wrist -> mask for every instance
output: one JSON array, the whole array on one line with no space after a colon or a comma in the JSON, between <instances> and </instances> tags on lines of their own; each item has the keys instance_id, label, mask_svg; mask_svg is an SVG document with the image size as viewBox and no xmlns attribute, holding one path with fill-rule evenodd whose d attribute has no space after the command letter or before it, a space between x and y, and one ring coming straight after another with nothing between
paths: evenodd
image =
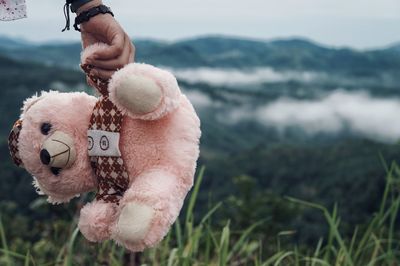
<instances>
[{"instance_id":1,"label":"wrist","mask_svg":"<svg viewBox=\"0 0 400 266\"><path fill-rule=\"evenodd\" d=\"M88 9L87 11L82 11L82 13L78 14L75 20L74 26L75 30L80 31L81 31L81 28L79 28L79 25L84 26L85 23L89 22L92 18L97 16L100 15L106 15L108 14L114 17L114 15L110 8L104 5L99 5Z\"/></svg>"},{"instance_id":2,"label":"wrist","mask_svg":"<svg viewBox=\"0 0 400 266\"><path fill-rule=\"evenodd\" d=\"M77 10L76 14L78 15L92 8L103 4L102 1L103 0L93 0L85 4L79 8Z\"/></svg>"}]
</instances>

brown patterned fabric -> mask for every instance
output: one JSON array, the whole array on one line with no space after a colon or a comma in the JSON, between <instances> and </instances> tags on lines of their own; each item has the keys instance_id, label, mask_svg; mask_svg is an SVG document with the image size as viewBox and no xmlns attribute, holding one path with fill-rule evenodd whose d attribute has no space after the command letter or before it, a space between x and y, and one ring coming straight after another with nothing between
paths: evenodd
<instances>
[{"instance_id":1,"label":"brown patterned fabric","mask_svg":"<svg viewBox=\"0 0 400 266\"><path fill-rule=\"evenodd\" d=\"M20 157L19 150L19 138L20 132L22 128L22 120L17 120L14 125L9 135L8 142L9 150L14 163L19 167L23 167L23 163Z\"/></svg>"},{"instance_id":2,"label":"brown patterned fabric","mask_svg":"<svg viewBox=\"0 0 400 266\"><path fill-rule=\"evenodd\" d=\"M98 182L98 191L96 197L97 200L118 204L123 195L128 188L129 184L129 176L122 157L92 156L91 160ZM83 65L82 68L88 76L92 83L102 96L99 99L94 107L90 122L89 130L101 130L111 132L120 133L123 120L124 117L120 110L113 104L109 98L108 87L108 81L98 79L90 74L91 67L87 65Z\"/></svg>"}]
</instances>

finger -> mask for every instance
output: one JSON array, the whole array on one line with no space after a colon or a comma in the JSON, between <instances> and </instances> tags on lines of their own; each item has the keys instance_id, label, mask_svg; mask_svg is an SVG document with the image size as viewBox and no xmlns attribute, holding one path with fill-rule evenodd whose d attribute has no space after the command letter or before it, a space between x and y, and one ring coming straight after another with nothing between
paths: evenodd
<instances>
[{"instance_id":1,"label":"finger","mask_svg":"<svg viewBox=\"0 0 400 266\"><path fill-rule=\"evenodd\" d=\"M96 68L95 68L89 73L103 80L109 80L115 72L115 70L111 70Z\"/></svg>"},{"instance_id":2,"label":"finger","mask_svg":"<svg viewBox=\"0 0 400 266\"><path fill-rule=\"evenodd\" d=\"M131 46L130 44L130 49L129 62L131 63L135 61L135 57L136 49L134 45L133 46L132 42L130 42Z\"/></svg>"},{"instance_id":3,"label":"finger","mask_svg":"<svg viewBox=\"0 0 400 266\"><path fill-rule=\"evenodd\" d=\"M92 35L84 32L81 32L81 35L82 45L84 49L89 46L97 42L98 42Z\"/></svg>"},{"instance_id":4,"label":"finger","mask_svg":"<svg viewBox=\"0 0 400 266\"><path fill-rule=\"evenodd\" d=\"M130 59L131 55L131 44L128 43L124 45L124 49L122 53L118 58L109 60L94 60L90 63L95 67L108 70L117 70L123 68L124 66L133 61Z\"/></svg>"},{"instance_id":5,"label":"finger","mask_svg":"<svg viewBox=\"0 0 400 266\"><path fill-rule=\"evenodd\" d=\"M121 31L122 32L118 32L113 38L111 42L111 45L106 49L104 49L93 54L92 58L90 59L97 60L107 60L117 58L123 51L125 39L125 34Z\"/></svg>"},{"instance_id":6,"label":"finger","mask_svg":"<svg viewBox=\"0 0 400 266\"><path fill-rule=\"evenodd\" d=\"M87 77L86 78L87 84L92 87L95 87L96 85L92 80L91 78Z\"/></svg>"}]
</instances>

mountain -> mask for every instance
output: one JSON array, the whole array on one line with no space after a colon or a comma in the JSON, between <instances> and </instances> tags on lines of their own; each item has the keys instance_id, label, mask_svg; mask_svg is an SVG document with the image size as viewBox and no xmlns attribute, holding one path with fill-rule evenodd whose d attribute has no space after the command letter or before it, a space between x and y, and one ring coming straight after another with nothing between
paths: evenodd
<instances>
[{"instance_id":1,"label":"mountain","mask_svg":"<svg viewBox=\"0 0 400 266\"><path fill-rule=\"evenodd\" d=\"M25 48L30 46L34 46L35 45L30 42L23 39L13 38L12 38L5 36L0 36L0 47L8 49L18 49Z\"/></svg>"},{"instance_id":2,"label":"mountain","mask_svg":"<svg viewBox=\"0 0 400 266\"><path fill-rule=\"evenodd\" d=\"M390 52L394 52L392 51L399 53L400 53L400 44L397 44L393 45L386 49Z\"/></svg>"},{"instance_id":3,"label":"mountain","mask_svg":"<svg viewBox=\"0 0 400 266\"><path fill-rule=\"evenodd\" d=\"M142 61L154 64L181 68L194 67L247 68L268 66L277 69L288 69L343 72L352 73L369 73L371 69L381 68L387 71L392 71L400 69L400 54L395 46L389 49L366 51L360 51L347 48L333 48L325 47L304 39L286 39L270 41L249 40L245 39L216 36L196 38L174 42L166 42L147 40L135 40L137 51L137 61ZM43 62L48 65L57 65L77 68L81 47L80 43L62 44L44 44L38 45L26 44L7 38L0 38L1 53L17 60L29 60Z\"/></svg>"}]
</instances>

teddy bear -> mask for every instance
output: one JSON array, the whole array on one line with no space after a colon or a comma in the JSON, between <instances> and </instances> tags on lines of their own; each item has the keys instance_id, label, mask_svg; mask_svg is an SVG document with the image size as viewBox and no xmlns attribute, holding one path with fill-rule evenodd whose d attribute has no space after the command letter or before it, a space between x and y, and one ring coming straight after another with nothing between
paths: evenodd
<instances>
[{"instance_id":1,"label":"teddy bear","mask_svg":"<svg viewBox=\"0 0 400 266\"><path fill-rule=\"evenodd\" d=\"M91 96L83 92L64 93L55 91L43 92L24 101L20 118L14 125L9 138L9 146L14 162L28 171L34 178L34 185L40 193L48 196L48 201L54 204L67 202L83 193L97 191L95 200L87 204L81 209L78 226L83 235L90 241L97 242L111 239L135 252L154 246L162 240L178 216L186 196L192 186L199 152L200 121L193 107L185 95L181 93L176 78L169 72L147 64L131 63L116 72L109 81L103 81L90 76L90 66L87 62L87 58L98 50L106 48L105 44L97 44L84 49L81 60L82 67L88 75L89 84L100 92L100 97Z\"/></svg>"}]
</instances>

